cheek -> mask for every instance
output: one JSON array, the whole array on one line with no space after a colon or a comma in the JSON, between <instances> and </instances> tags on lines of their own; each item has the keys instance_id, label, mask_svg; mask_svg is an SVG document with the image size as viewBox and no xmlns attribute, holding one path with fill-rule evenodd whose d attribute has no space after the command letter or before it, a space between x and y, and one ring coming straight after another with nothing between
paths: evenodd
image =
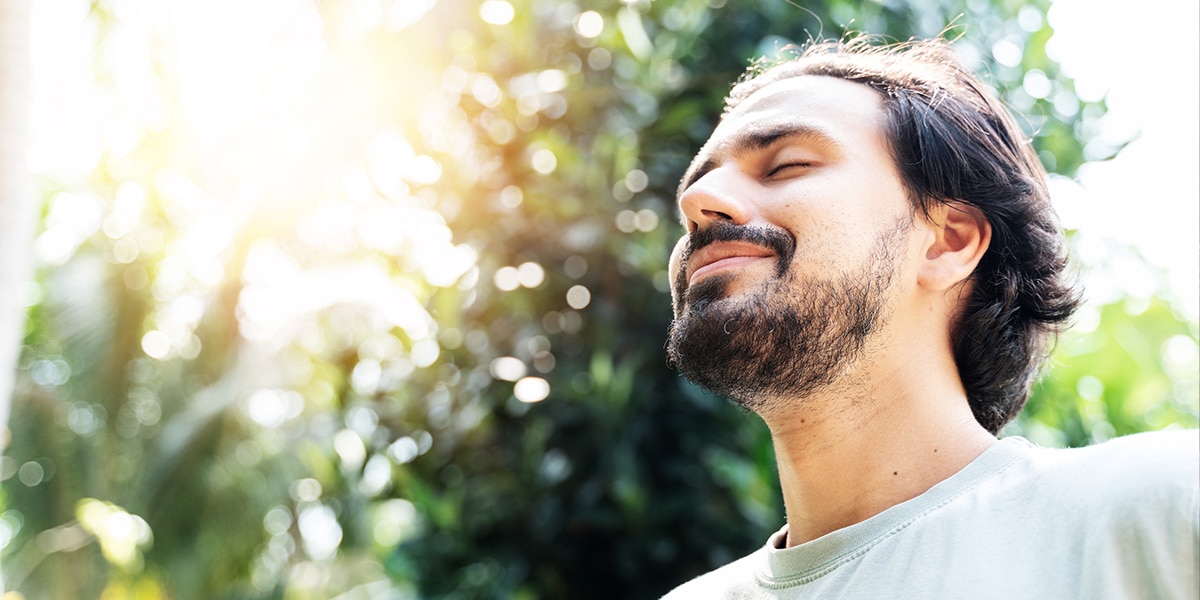
<instances>
[{"instance_id":1,"label":"cheek","mask_svg":"<svg viewBox=\"0 0 1200 600\"><path fill-rule=\"evenodd\" d=\"M677 295L683 290L677 290L676 285L677 277L682 267L681 263L683 254L687 244L688 236L684 235L677 242L672 252L669 260L668 271L671 292L673 303L678 301Z\"/></svg>"},{"instance_id":2,"label":"cheek","mask_svg":"<svg viewBox=\"0 0 1200 600\"><path fill-rule=\"evenodd\" d=\"M687 244L688 236L685 235L678 240L671 253L669 261L669 275L672 282L675 280L678 272L682 267L681 263L683 254Z\"/></svg>"}]
</instances>

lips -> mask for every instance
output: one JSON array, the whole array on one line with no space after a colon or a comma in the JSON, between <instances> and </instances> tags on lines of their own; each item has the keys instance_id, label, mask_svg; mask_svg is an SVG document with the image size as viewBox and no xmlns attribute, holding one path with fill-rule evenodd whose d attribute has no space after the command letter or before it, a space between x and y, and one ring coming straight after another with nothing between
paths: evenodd
<instances>
[{"instance_id":1,"label":"lips","mask_svg":"<svg viewBox=\"0 0 1200 600\"><path fill-rule=\"evenodd\" d=\"M696 283L700 279L723 270L740 267L762 259L770 259L776 255L772 250L758 245L744 242L716 242L705 246L693 252L687 261L687 271L689 285Z\"/></svg>"}]
</instances>

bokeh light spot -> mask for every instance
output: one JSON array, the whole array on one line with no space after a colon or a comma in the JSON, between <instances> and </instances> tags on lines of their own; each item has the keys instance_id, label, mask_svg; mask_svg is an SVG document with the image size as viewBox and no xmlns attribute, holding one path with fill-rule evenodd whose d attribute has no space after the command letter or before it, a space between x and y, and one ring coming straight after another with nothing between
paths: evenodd
<instances>
[{"instance_id":1,"label":"bokeh light spot","mask_svg":"<svg viewBox=\"0 0 1200 600\"><path fill-rule=\"evenodd\" d=\"M515 18L515 10L512 4L504 0L486 0L480 7L480 17L486 22L493 25L504 25L509 23Z\"/></svg>"},{"instance_id":2,"label":"bokeh light spot","mask_svg":"<svg viewBox=\"0 0 1200 600\"><path fill-rule=\"evenodd\" d=\"M80 525L95 536L103 554L111 563L128 570L136 570L140 568L142 559L141 548L149 545L152 540L152 534L149 525L139 516L133 515L110 503L90 498L84 498L77 504L76 513Z\"/></svg>"},{"instance_id":3,"label":"bokeh light spot","mask_svg":"<svg viewBox=\"0 0 1200 600\"><path fill-rule=\"evenodd\" d=\"M525 365L520 359L509 356L495 358L490 364L490 373L497 379L508 381L516 381L524 377L527 371Z\"/></svg>"},{"instance_id":4,"label":"bokeh light spot","mask_svg":"<svg viewBox=\"0 0 1200 600\"><path fill-rule=\"evenodd\" d=\"M43 481L45 473L44 469L37 461L30 461L21 465L17 474L20 481L25 485L31 487L38 485Z\"/></svg>"},{"instance_id":5,"label":"bokeh light spot","mask_svg":"<svg viewBox=\"0 0 1200 600\"><path fill-rule=\"evenodd\" d=\"M1188 365L1195 364L1200 353L1196 340L1186 335L1178 334L1168 339L1163 345L1161 351L1163 361L1168 364L1183 367Z\"/></svg>"},{"instance_id":6,"label":"bokeh light spot","mask_svg":"<svg viewBox=\"0 0 1200 600\"><path fill-rule=\"evenodd\" d=\"M563 70L557 69L547 69L538 73L536 80L538 89L544 93L553 93L561 91L567 87L568 81L568 76Z\"/></svg>"},{"instance_id":7,"label":"bokeh light spot","mask_svg":"<svg viewBox=\"0 0 1200 600\"><path fill-rule=\"evenodd\" d=\"M649 178L647 174L640 169L634 169L625 176L624 181L627 188L632 192L636 193L645 190L649 182Z\"/></svg>"},{"instance_id":8,"label":"bokeh light spot","mask_svg":"<svg viewBox=\"0 0 1200 600\"><path fill-rule=\"evenodd\" d=\"M578 279L584 276L588 270L588 262L583 256L577 255L572 255L565 260L563 265L565 274L570 278L574 279Z\"/></svg>"},{"instance_id":9,"label":"bokeh light spot","mask_svg":"<svg viewBox=\"0 0 1200 600\"><path fill-rule=\"evenodd\" d=\"M390 461L386 457L377 454L372 456L365 465L359 487L366 496L377 496L385 490L390 482L392 473Z\"/></svg>"},{"instance_id":10,"label":"bokeh light spot","mask_svg":"<svg viewBox=\"0 0 1200 600\"><path fill-rule=\"evenodd\" d=\"M539 149L533 155L531 161L534 170L543 175L551 173L557 168L557 157L550 149Z\"/></svg>"},{"instance_id":11,"label":"bokeh light spot","mask_svg":"<svg viewBox=\"0 0 1200 600\"><path fill-rule=\"evenodd\" d=\"M475 265L476 253L469 245L457 245L440 252L432 253L422 257L422 273L429 284L438 287L448 287L452 285Z\"/></svg>"},{"instance_id":12,"label":"bokeh light spot","mask_svg":"<svg viewBox=\"0 0 1200 600\"><path fill-rule=\"evenodd\" d=\"M523 201L523 192L520 187L513 185L509 185L500 192L500 203L506 208L512 209L521 205Z\"/></svg>"},{"instance_id":13,"label":"bokeh light spot","mask_svg":"<svg viewBox=\"0 0 1200 600\"><path fill-rule=\"evenodd\" d=\"M610 51L604 48L594 48L588 53L587 58L588 66L592 69L598 71L604 70L610 67L612 63L612 55Z\"/></svg>"},{"instance_id":14,"label":"bokeh light spot","mask_svg":"<svg viewBox=\"0 0 1200 600\"><path fill-rule=\"evenodd\" d=\"M539 264L534 262L525 262L518 267L518 280L521 285L528 288L536 288L543 282L545 274L543 267Z\"/></svg>"},{"instance_id":15,"label":"bokeh light spot","mask_svg":"<svg viewBox=\"0 0 1200 600\"><path fill-rule=\"evenodd\" d=\"M402 541L413 532L419 514L412 502L399 498L394 498L380 503L373 513L375 522L372 532L375 542L385 548L394 546Z\"/></svg>"},{"instance_id":16,"label":"bokeh light spot","mask_svg":"<svg viewBox=\"0 0 1200 600\"><path fill-rule=\"evenodd\" d=\"M398 464L405 464L411 462L419 455L419 451L417 443L412 437L407 436L403 436L388 446L387 453L388 457Z\"/></svg>"},{"instance_id":17,"label":"bokeh light spot","mask_svg":"<svg viewBox=\"0 0 1200 600\"><path fill-rule=\"evenodd\" d=\"M1089 400L1093 401L1101 399L1104 393L1104 383L1094 376L1090 375L1083 375L1076 381L1076 390L1080 397Z\"/></svg>"},{"instance_id":18,"label":"bokeh light spot","mask_svg":"<svg viewBox=\"0 0 1200 600\"><path fill-rule=\"evenodd\" d=\"M497 270L493 277L493 282L496 287L503 291L511 291L520 287L520 276L517 268L510 266L505 266Z\"/></svg>"},{"instance_id":19,"label":"bokeh light spot","mask_svg":"<svg viewBox=\"0 0 1200 600\"><path fill-rule=\"evenodd\" d=\"M659 220L657 213L650 209L642 209L637 212L635 216L635 226L637 230L645 232L651 232L658 226Z\"/></svg>"},{"instance_id":20,"label":"bokeh light spot","mask_svg":"<svg viewBox=\"0 0 1200 600\"><path fill-rule=\"evenodd\" d=\"M478 74L472 79L471 90L472 96L481 104L490 108L494 108L499 105L503 97L503 93L493 78L485 74Z\"/></svg>"},{"instance_id":21,"label":"bokeh light spot","mask_svg":"<svg viewBox=\"0 0 1200 600\"><path fill-rule=\"evenodd\" d=\"M143 351L152 358L159 360L164 360L169 356L171 348L170 339L165 333L159 330L153 330L148 332L143 336L141 344Z\"/></svg>"},{"instance_id":22,"label":"bokeh light spot","mask_svg":"<svg viewBox=\"0 0 1200 600\"><path fill-rule=\"evenodd\" d=\"M128 238L123 238L114 242L111 247L111 254L114 261L120 264L128 264L133 262L137 258L139 251L138 245L135 240Z\"/></svg>"},{"instance_id":23,"label":"bokeh light spot","mask_svg":"<svg viewBox=\"0 0 1200 600\"><path fill-rule=\"evenodd\" d=\"M247 399L245 410L250 419L259 425L266 428L277 428L290 418L298 415L302 409L303 401L299 394L292 395L280 390L270 389L257 390Z\"/></svg>"},{"instance_id":24,"label":"bokeh light spot","mask_svg":"<svg viewBox=\"0 0 1200 600\"><path fill-rule=\"evenodd\" d=\"M1023 58L1023 50L1018 45L1008 38L1000 40L993 44L992 49L992 54L996 61L1002 65L1010 67L1016 67L1020 65Z\"/></svg>"},{"instance_id":25,"label":"bokeh light spot","mask_svg":"<svg viewBox=\"0 0 1200 600\"><path fill-rule=\"evenodd\" d=\"M566 294L566 298L568 305L577 310L585 308L591 302L591 294L589 289L582 285L575 285L570 288Z\"/></svg>"},{"instance_id":26,"label":"bokeh light spot","mask_svg":"<svg viewBox=\"0 0 1200 600\"><path fill-rule=\"evenodd\" d=\"M1026 73L1023 79L1023 88L1031 97L1040 99L1048 97L1053 90L1052 83L1043 71L1036 69L1032 69Z\"/></svg>"},{"instance_id":27,"label":"bokeh light spot","mask_svg":"<svg viewBox=\"0 0 1200 600\"><path fill-rule=\"evenodd\" d=\"M514 386L514 395L518 400L528 403L540 402L548 397L550 393L550 385L545 379L537 377L524 377L516 382Z\"/></svg>"},{"instance_id":28,"label":"bokeh light spot","mask_svg":"<svg viewBox=\"0 0 1200 600\"><path fill-rule=\"evenodd\" d=\"M616 227L623 233L631 233L637 229L637 216L635 212L631 210L622 210L616 215L615 220Z\"/></svg>"},{"instance_id":29,"label":"bokeh light spot","mask_svg":"<svg viewBox=\"0 0 1200 600\"><path fill-rule=\"evenodd\" d=\"M604 26L604 17L595 11L589 10L579 14L575 21L574 26L576 33L582 37L590 39L598 37L603 32Z\"/></svg>"},{"instance_id":30,"label":"bokeh light spot","mask_svg":"<svg viewBox=\"0 0 1200 600\"><path fill-rule=\"evenodd\" d=\"M361 467L366 457L366 449L362 439L357 433L348 429L342 429L336 433L333 439L333 448L341 459L343 464L348 470L355 471Z\"/></svg>"},{"instance_id":31,"label":"bokeh light spot","mask_svg":"<svg viewBox=\"0 0 1200 600\"><path fill-rule=\"evenodd\" d=\"M320 498L323 492L320 482L313 478L302 478L293 483L290 490L292 497L299 502L313 502Z\"/></svg>"},{"instance_id":32,"label":"bokeh light spot","mask_svg":"<svg viewBox=\"0 0 1200 600\"><path fill-rule=\"evenodd\" d=\"M332 509L326 506L320 505L306 508L300 513L297 521L299 530L302 536L305 550L311 558L318 560L328 560L334 556L341 541L343 532Z\"/></svg>"},{"instance_id":33,"label":"bokeh light spot","mask_svg":"<svg viewBox=\"0 0 1200 600\"><path fill-rule=\"evenodd\" d=\"M433 364L437 359L440 354L440 347L434 339L427 338L415 342L411 350L411 359L414 365L419 368L424 368Z\"/></svg>"}]
</instances>

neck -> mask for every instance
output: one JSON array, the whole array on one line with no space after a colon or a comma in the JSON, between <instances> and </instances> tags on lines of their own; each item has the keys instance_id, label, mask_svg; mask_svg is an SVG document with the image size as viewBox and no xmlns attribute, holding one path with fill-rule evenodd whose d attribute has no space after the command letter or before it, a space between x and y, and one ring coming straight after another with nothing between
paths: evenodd
<instances>
[{"instance_id":1,"label":"neck","mask_svg":"<svg viewBox=\"0 0 1200 600\"><path fill-rule=\"evenodd\" d=\"M788 522L788 547L800 544L861 521L920 494L962 469L997 440L974 420L955 370L953 380L931 380L926 376L935 371L921 369L922 377L906 381L896 377L882 378L878 385L841 386L802 400L785 414L763 414L774 442Z\"/></svg>"}]
</instances>

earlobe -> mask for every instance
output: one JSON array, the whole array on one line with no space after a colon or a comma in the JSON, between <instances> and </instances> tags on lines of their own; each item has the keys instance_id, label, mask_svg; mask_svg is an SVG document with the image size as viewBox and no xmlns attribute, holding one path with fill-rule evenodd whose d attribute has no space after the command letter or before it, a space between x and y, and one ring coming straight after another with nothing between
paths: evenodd
<instances>
[{"instance_id":1,"label":"earlobe","mask_svg":"<svg viewBox=\"0 0 1200 600\"><path fill-rule=\"evenodd\" d=\"M940 291L948 289L968 279L990 245L992 231L990 223L978 208L960 203L942 203L931 209L927 223L934 234L918 274L918 284L926 289Z\"/></svg>"}]
</instances>

